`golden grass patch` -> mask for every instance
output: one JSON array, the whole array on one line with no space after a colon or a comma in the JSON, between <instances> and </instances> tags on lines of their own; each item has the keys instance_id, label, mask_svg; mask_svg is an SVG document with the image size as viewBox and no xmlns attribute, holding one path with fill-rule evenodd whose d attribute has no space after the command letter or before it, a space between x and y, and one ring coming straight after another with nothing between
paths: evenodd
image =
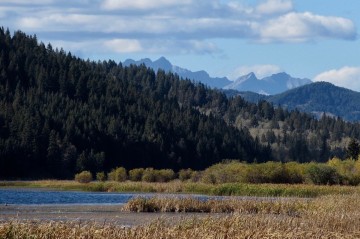
<instances>
[{"instance_id":1,"label":"golden grass patch","mask_svg":"<svg viewBox=\"0 0 360 239\"><path fill-rule=\"evenodd\" d=\"M106 238L110 239L121 238L135 239L140 238L182 238L186 239L213 238L360 238L360 194L347 195L326 196L308 200L290 200L270 201L269 212L263 201L255 200L250 203L262 209L256 213L249 211L234 210L234 212L225 214L210 214L205 218L194 218L174 223L159 219L147 225L132 227L127 227L111 224L99 224L87 222L46 222L16 221L0 223L0 238L72 238ZM297 215L285 213L290 204L300 206ZM234 199L227 202L234 207L246 207L240 200L238 204ZM195 204L200 202L185 199L184 204ZM284 208L278 212L277 207ZM160 203L170 203L165 200Z\"/></svg>"}]
</instances>

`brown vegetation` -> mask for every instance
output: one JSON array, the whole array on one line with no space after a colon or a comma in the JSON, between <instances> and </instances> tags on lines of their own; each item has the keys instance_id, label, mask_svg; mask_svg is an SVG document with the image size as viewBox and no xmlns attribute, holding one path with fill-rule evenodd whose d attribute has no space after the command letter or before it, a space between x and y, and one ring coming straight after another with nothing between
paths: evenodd
<instances>
[{"instance_id":1,"label":"brown vegetation","mask_svg":"<svg viewBox=\"0 0 360 239\"><path fill-rule=\"evenodd\" d=\"M75 181L79 182L80 183L90 183L92 181L93 177L90 171L83 171L75 175Z\"/></svg>"},{"instance_id":2,"label":"brown vegetation","mask_svg":"<svg viewBox=\"0 0 360 239\"><path fill-rule=\"evenodd\" d=\"M295 214L281 213L268 212L265 210L260 213L249 211L241 212L241 211L229 214L211 214L205 219L194 218L175 223L170 221L159 219L148 225L144 225L133 227L125 227L108 223L99 224L86 222L40 222L22 221L4 222L0 223L0 238L105 238L111 239L116 238L184 238L188 239L197 238L360 238L360 209L358 206L360 202L360 198L358 194L344 196L328 196L314 199L309 202L305 201L279 201L280 207L285 208L293 202L300 205L305 205ZM252 203L262 205L263 201L254 201Z\"/></svg>"},{"instance_id":3,"label":"brown vegetation","mask_svg":"<svg viewBox=\"0 0 360 239\"><path fill-rule=\"evenodd\" d=\"M225 213L258 214L262 214L293 215L291 216L300 215L309 205L308 200L304 199L279 199L263 198L265 199L257 198L244 198L240 199L236 198L231 198L223 200L214 199L206 200L197 199L192 197L166 197L162 196L160 197L151 197L153 198L140 197L132 199L124 206L123 210L134 212L182 212L211 213Z\"/></svg>"}]
</instances>

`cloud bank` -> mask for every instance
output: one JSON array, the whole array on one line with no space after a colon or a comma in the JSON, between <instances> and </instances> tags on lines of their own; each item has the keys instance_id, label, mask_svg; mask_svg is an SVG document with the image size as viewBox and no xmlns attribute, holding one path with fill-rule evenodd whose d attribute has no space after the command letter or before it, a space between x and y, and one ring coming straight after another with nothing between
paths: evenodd
<instances>
[{"instance_id":1,"label":"cloud bank","mask_svg":"<svg viewBox=\"0 0 360 239\"><path fill-rule=\"evenodd\" d=\"M226 1L216 0L160 0L155 2L147 0L77 0L65 2L58 0L34 0L30 2L23 0L5 0L0 2L0 20L5 27L10 27L13 31L18 29L47 36L49 41L66 41L70 44L81 44L87 47L93 43L96 49L101 41L102 48L97 50L125 53L133 52L154 53L162 54L171 52L175 53L214 54L221 52L220 47L215 44L215 39L244 39L250 42L263 44L277 42L294 43L330 39L353 40L357 35L355 24L349 19L333 16L324 16L309 12L296 12L292 0L263 0L256 5L246 4L242 1L230 0Z\"/></svg>"},{"instance_id":2,"label":"cloud bank","mask_svg":"<svg viewBox=\"0 0 360 239\"><path fill-rule=\"evenodd\" d=\"M313 79L316 81L324 81L332 83L337 86L343 87L354 90L355 91L359 91L360 93L360 67L354 67L346 66L339 69L335 69L324 72L318 75Z\"/></svg>"}]
</instances>

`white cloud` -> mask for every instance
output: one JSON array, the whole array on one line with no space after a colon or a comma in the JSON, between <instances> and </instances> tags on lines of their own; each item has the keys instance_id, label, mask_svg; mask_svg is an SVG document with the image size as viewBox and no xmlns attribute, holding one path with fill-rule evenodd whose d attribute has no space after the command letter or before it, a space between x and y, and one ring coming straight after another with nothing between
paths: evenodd
<instances>
[{"instance_id":1,"label":"white cloud","mask_svg":"<svg viewBox=\"0 0 360 239\"><path fill-rule=\"evenodd\" d=\"M95 51L97 50L99 45L102 44L102 41L97 40L91 41L84 41L86 42L80 41L67 41L60 40L56 41L52 41L51 44L54 49L56 48L61 49L61 48L65 50L65 51L69 51L73 53L75 52L79 52L81 53L85 52L89 49L94 49Z\"/></svg>"},{"instance_id":2,"label":"white cloud","mask_svg":"<svg viewBox=\"0 0 360 239\"><path fill-rule=\"evenodd\" d=\"M102 53L100 54L127 53L146 53L153 54L151 53L172 54L176 53L185 54L207 54L218 53L221 51L213 44L208 42L191 40L192 41L180 40L175 41L171 40L156 39L148 40L126 39L121 39L120 38L108 40L102 39L83 41L51 41L53 48L62 48L68 51L82 55L86 55L90 49L93 54Z\"/></svg>"},{"instance_id":3,"label":"white cloud","mask_svg":"<svg viewBox=\"0 0 360 239\"><path fill-rule=\"evenodd\" d=\"M245 39L255 43L316 41L327 38L353 40L357 34L355 25L351 20L338 17L317 15L313 13L300 13L294 11L292 0L265 0L256 5L245 5L244 1L200 0L160 0L155 2L147 0L76 0L69 2L65 2L58 0L35 0L25 6L28 1L22 0L0 0L0 19L3 25L14 30L21 30L39 35L43 33L47 35L51 41L58 40L70 41L66 38L71 36L71 42L78 37L82 42L87 35L88 41L99 40L109 43L114 39L136 39L144 51L154 52L158 50L161 52L176 51L183 53L212 54L219 51L219 47L212 42L218 39Z\"/></svg>"},{"instance_id":4,"label":"white cloud","mask_svg":"<svg viewBox=\"0 0 360 239\"><path fill-rule=\"evenodd\" d=\"M267 64L265 65L259 65L245 66L241 66L237 68L228 76L229 78L230 79L235 80L241 76L248 74L252 72L257 76L257 78L261 79L263 78L282 71L280 67L276 65Z\"/></svg>"},{"instance_id":5,"label":"white cloud","mask_svg":"<svg viewBox=\"0 0 360 239\"><path fill-rule=\"evenodd\" d=\"M188 45L192 48L189 49L193 49L192 52L193 53L198 53L202 54L209 53L209 54L218 52L220 51L216 45L216 44L208 42L192 40L190 41L188 41Z\"/></svg>"},{"instance_id":6,"label":"white cloud","mask_svg":"<svg viewBox=\"0 0 360 239\"><path fill-rule=\"evenodd\" d=\"M214 44L207 42L191 40L190 41L184 40L167 40L157 39L147 40L125 39L115 39L104 42L104 45L109 52L114 51L120 53L136 53L140 52L145 53L159 53L163 54L174 53L189 54L187 53L204 54L209 54L219 52L219 50Z\"/></svg>"},{"instance_id":7,"label":"white cloud","mask_svg":"<svg viewBox=\"0 0 360 239\"><path fill-rule=\"evenodd\" d=\"M279 41L299 42L322 38L356 39L356 28L354 24L351 20L339 17L329 17L316 15L308 12L302 13L298 13L292 12L274 19L270 19L261 26L257 26L260 35L259 39L266 42Z\"/></svg>"},{"instance_id":8,"label":"white cloud","mask_svg":"<svg viewBox=\"0 0 360 239\"><path fill-rule=\"evenodd\" d=\"M104 46L110 50L114 50L115 52L122 53L130 53L139 52L143 51L143 47L141 45L140 41L132 39L114 39L112 40L106 41L104 42Z\"/></svg>"},{"instance_id":9,"label":"white cloud","mask_svg":"<svg viewBox=\"0 0 360 239\"><path fill-rule=\"evenodd\" d=\"M324 81L332 83L338 86L343 87L357 91L360 91L360 67L352 67L346 66L344 67L339 69L335 69L324 72L318 75L313 79L316 81Z\"/></svg>"},{"instance_id":10,"label":"white cloud","mask_svg":"<svg viewBox=\"0 0 360 239\"><path fill-rule=\"evenodd\" d=\"M276 14L288 12L292 10L293 8L293 4L291 0L268 0L264 2L259 4L256 8L256 12L260 14L267 14L271 15L272 14Z\"/></svg>"},{"instance_id":11,"label":"white cloud","mask_svg":"<svg viewBox=\"0 0 360 239\"><path fill-rule=\"evenodd\" d=\"M38 4L40 5L53 3L55 1L53 0L30 0L32 1L26 0L1 0L0 4L14 4L25 5Z\"/></svg>"},{"instance_id":12,"label":"white cloud","mask_svg":"<svg viewBox=\"0 0 360 239\"><path fill-rule=\"evenodd\" d=\"M40 17L27 17L19 18L18 23L23 28L36 28L46 30L54 26L58 27L53 30L57 31L60 30L59 27L61 27L70 31L74 30L77 31L80 29L75 26L88 26L92 25L94 27L98 28L98 21L103 22L100 17L95 15L77 14L67 14L49 13Z\"/></svg>"},{"instance_id":13,"label":"white cloud","mask_svg":"<svg viewBox=\"0 0 360 239\"><path fill-rule=\"evenodd\" d=\"M103 8L107 10L125 10L130 9L141 10L145 10L161 8L166 7L172 7L184 5L189 4L193 1L191 0L159 0L155 1L143 0L130 0L132 1L126 0L105 0L102 5Z\"/></svg>"},{"instance_id":14,"label":"white cloud","mask_svg":"<svg viewBox=\"0 0 360 239\"><path fill-rule=\"evenodd\" d=\"M38 19L30 17L25 17L20 19L19 18L18 24L21 25L23 30L30 29L38 29L43 27L43 22Z\"/></svg>"}]
</instances>

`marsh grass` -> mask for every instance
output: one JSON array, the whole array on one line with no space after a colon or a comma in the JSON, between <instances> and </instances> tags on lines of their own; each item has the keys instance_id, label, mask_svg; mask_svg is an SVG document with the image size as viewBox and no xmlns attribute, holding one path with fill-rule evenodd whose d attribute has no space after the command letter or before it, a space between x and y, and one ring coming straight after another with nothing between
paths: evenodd
<instances>
[{"instance_id":1,"label":"marsh grass","mask_svg":"<svg viewBox=\"0 0 360 239\"><path fill-rule=\"evenodd\" d=\"M111 223L98 224L93 222L62 222L26 221L0 222L0 238L31 238L35 239L46 238L106 238L110 239L121 238L133 239L148 238L166 238L170 239L181 238L191 239L208 238L360 238L360 198L359 194L347 195L325 196L308 200L292 201L280 200L279 203L282 213L268 212L262 201L251 202L263 209L261 213L239 211L227 214L211 214L203 219L195 217L176 222L159 218L149 224L132 227L126 227ZM286 208L293 202L297 209L303 202L304 206L298 209L298 215L288 214ZM229 200L231 205L237 202ZM272 208L277 206L271 205Z\"/></svg>"},{"instance_id":2,"label":"marsh grass","mask_svg":"<svg viewBox=\"0 0 360 239\"><path fill-rule=\"evenodd\" d=\"M178 197L165 197L153 197L149 198L143 197L139 197L131 199L124 205L123 210L133 212L164 212L195 213L230 213L253 214L270 214L294 216L298 216L310 206L309 201L304 199L279 199L281 198L273 199L266 198L250 199L251 198L245 199L234 198L221 200L217 199L204 200L191 197L180 198Z\"/></svg>"},{"instance_id":3,"label":"marsh grass","mask_svg":"<svg viewBox=\"0 0 360 239\"><path fill-rule=\"evenodd\" d=\"M209 195L228 196L253 196L276 197L316 197L326 195L343 195L347 194L360 193L360 188L352 186L341 186L337 185L329 186L321 186L309 184L298 184L294 185L282 184L253 184L237 183L215 184L184 182L177 180L165 183L133 182L132 181L120 182L111 181L101 182L95 181L85 184L74 181L42 180L40 181L0 181L0 187L45 188L49 189L64 190L92 191L97 192L134 192L157 193L174 193L197 194Z\"/></svg>"}]
</instances>

